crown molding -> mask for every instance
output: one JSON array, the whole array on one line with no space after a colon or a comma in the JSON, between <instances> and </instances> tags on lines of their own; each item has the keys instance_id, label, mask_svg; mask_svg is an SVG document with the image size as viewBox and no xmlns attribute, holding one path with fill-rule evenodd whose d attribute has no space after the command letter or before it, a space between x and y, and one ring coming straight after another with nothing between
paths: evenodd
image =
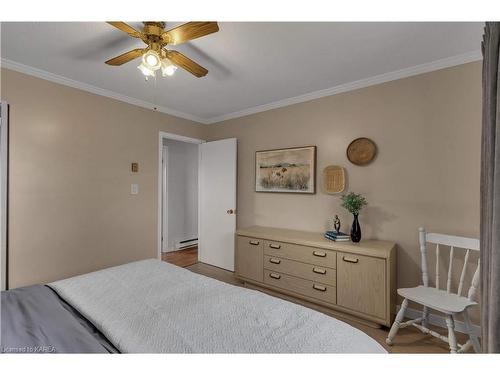
<instances>
[{"instance_id":1,"label":"crown molding","mask_svg":"<svg viewBox=\"0 0 500 375\"><path fill-rule=\"evenodd\" d=\"M477 61L482 60L482 53L478 50L423 64L363 79L321 90L315 91L305 94L257 106L207 119L205 123L213 124L228 120L245 116L309 101L320 98L363 88L383 83L413 76L433 71Z\"/></svg>"},{"instance_id":2,"label":"crown molding","mask_svg":"<svg viewBox=\"0 0 500 375\"><path fill-rule=\"evenodd\" d=\"M204 118L134 98L112 91L71 79L3 58L1 60L1 66L6 68L53 82L117 100L148 109L204 124L215 124L228 120L309 101L320 98L363 88L383 83L413 76L463 64L481 60L482 56L481 51L478 50L403 69L355 81L281 100L210 118Z\"/></svg>"},{"instance_id":3,"label":"crown molding","mask_svg":"<svg viewBox=\"0 0 500 375\"><path fill-rule=\"evenodd\" d=\"M181 118L201 123L206 123L206 120L196 116L182 112L166 107L134 98L112 91L78 81L59 75L54 74L46 71L22 64L8 59L2 58L1 61L1 67L29 75L46 80L63 85L78 89L124 102L144 108Z\"/></svg>"}]
</instances>

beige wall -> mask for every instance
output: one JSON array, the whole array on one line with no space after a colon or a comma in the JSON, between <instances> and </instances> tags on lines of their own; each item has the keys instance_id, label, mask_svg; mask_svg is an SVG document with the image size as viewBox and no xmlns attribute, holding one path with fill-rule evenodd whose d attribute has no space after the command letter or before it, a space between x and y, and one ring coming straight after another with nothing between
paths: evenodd
<instances>
[{"instance_id":1,"label":"beige wall","mask_svg":"<svg viewBox=\"0 0 500 375\"><path fill-rule=\"evenodd\" d=\"M369 205L360 216L363 237L392 240L398 243L398 283L400 287L411 286L420 281L417 227L423 226L433 231L479 237L479 181L481 114L481 64L478 62L442 70L269 111L212 125L210 139L238 137L238 228L253 224L319 231L331 228L331 216L339 213L344 231L348 231L352 218L340 206L339 197L325 194L321 190L321 172L329 164L339 164L347 169L348 189L366 195ZM254 193L254 151L303 145L317 145L318 192L314 195L267 193ZM362 167L351 164L345 157L346 148L350 141L361 136L372 138L379 147L379 155L372 164Z\"/></svg>"},{"instance_id":2,"label":"beige wall","mask_svg":"<svg viewBox=\"0 0 500 375\"><path fill-rule=\"evenodd\" d=\"M15 287L57 279L139 259L157 256L157 162L158 132L162 130L204 139L238 137L238 228L255 224L318 231L329 229L331 216L338 213L342 220L343 230L347 231L352 218L340 207L339 197L324 194L321 190L321 172L328 164L339 164L347 169L348 189L365 194L370 204L360 215L363 237L393 240L398 243L398 286L410 286L420 281L417 229L420 225L434 231L479 237L479 173L481 106L481 63L472 63L211 125L201 125L7 70L2 70L2 98L11 104L9 250L10 286ZM318 145L318 193L313 195L254 193L254 151L301 145ZM345 148L351 140L361 136L371 137L379 147L378 157L370 166L360 167L350 164L345 156ZM140 162L140 173L135 176L128 173L131 161ZM140 184L140 194L134 197L129 194L131 182Z\"/></svg>"},{"instance_id":3,"label":"beige wall","mask_svg":"<svg viewBox=\"0 0 500 375\"><path fill-rule=\"evenodd\" d=\"M1 69L1 98L10 104L9 279L10 288L59 279L113 265L157 256L157 199L158 138L160 130L198 138L204 138L205 126L36 78L8 70ZM130 162L139 162L140 172L134 176L130 172ZM140 195L130 195L130 183L139 183Z\"/></svg>"}]
</instances>

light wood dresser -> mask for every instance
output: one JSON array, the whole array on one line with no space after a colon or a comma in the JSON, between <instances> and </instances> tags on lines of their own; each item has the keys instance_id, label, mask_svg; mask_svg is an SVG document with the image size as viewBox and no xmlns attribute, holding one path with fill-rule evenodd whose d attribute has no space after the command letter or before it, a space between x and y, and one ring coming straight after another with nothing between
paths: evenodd
<instances>
[{"instance_id":1,"label":"light wood dresser","mask_svg":"<svg viewBox=\"0 0 500 375\"><path fill-rule=\"evenodd\" d=\"M363 240L359 243L329 241L319 233L255 226L237 230L236 241L235 268L236 276L246 283L277 292L356 316L365 320L390 327L395 310L396 294L396 247L394 242L374 240Z\"/></svg>"}]
</instances>

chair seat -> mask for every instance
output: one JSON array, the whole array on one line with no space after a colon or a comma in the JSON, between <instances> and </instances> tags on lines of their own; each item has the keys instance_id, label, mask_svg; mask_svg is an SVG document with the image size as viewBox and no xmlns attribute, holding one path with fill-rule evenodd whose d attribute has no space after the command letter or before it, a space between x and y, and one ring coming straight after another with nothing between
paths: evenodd
<instances>
[{"instance_id":1,"label":"chair seat","mask_svg":"<svg viewBox=\"0 0 500 375\"><path fill-rule=\"evenodd\" d=\"M398 289L398 294L403 297L433 309L446 313L460 313L470 306L476 305L477 303L469 300L468 298L454 294L449 293L444 290L429 287L421 286L411 288L402 288Z\"/></svg>"}]
</instances>

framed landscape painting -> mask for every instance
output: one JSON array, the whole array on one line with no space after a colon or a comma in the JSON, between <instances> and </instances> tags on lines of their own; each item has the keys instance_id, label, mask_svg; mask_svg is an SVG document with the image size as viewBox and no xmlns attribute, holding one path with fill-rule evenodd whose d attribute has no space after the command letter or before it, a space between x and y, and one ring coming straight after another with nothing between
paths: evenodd
<instances>
[{"instance_id":1,"label":"framed landscape painting","mask_svg":"<svg viewBox=\"0 0 500 375\"><path fill-rule=\"evenodd\" d=\"M261 151L256 151L256 177L255 182L256 192L269 192L296 193L315 194L316 160L316 146L301 147Z\"/></svg>"}]
</instances>

